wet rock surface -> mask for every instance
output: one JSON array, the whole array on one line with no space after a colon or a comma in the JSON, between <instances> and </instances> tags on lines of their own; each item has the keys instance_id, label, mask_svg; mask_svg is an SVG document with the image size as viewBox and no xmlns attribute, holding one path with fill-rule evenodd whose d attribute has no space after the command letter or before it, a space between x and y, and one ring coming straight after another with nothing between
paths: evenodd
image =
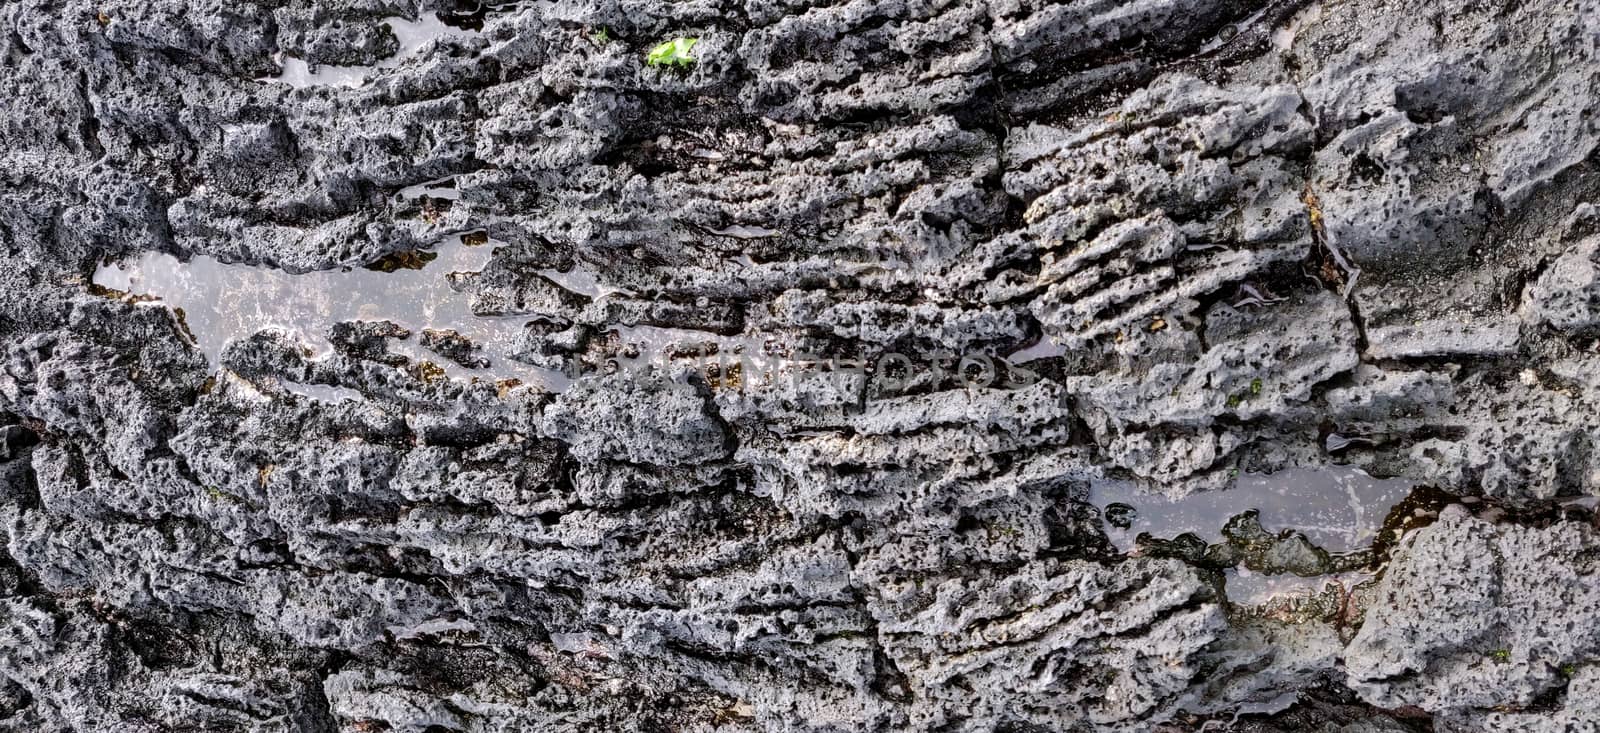
<instances>
[{"instance_id":1,"label":"wet rock surface","mask_svg":"<svg viewBox=\"0 0 1600 733\"><path fill-rule=\"evenodd\" d=\"M43 731L938 730L1582 730L1596 722L1592 501L1600 493L1596 126L1598 8L1587 2L1233 1L839 3L378 0L349 3L21 2L0 6L0 248L0 728ZM1123 543L1093 497L1109 481L1168 498L1235 490L1289 470L1362 471L1419 487L1356 531L1367 546L1322 548L1291 513L1222 518L1207 532ZM109 272L163 261L204 311ZM1246 571L1306 580L1296 597L1245 601ZM649 66L649 49L677 37L698 38L690 65Z\"/></svg>"}]
</instances>

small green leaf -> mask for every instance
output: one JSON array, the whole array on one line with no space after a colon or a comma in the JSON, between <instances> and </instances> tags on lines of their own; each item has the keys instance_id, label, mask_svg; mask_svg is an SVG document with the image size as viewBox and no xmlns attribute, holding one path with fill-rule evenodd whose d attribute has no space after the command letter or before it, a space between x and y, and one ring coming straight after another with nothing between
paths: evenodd
<instances>
[{"instance_id":1,"label":"small green leaf","mask_svg":"<svg viewBox=\"0 0 1600 733\"><path fill-rule=\"evenodd\" d=\"M1263 386L1262 380L1258 378L1251 380L1250 387L1250 391L1252 395L1257 395L1261 394Z\"/></svg>"},{"instance_id":2,"label":"small green leaf","mask_svg":"<svg viewBox=\"0 0 1600 733\"><path fill-rule=\"evenodd\" d=\"M688 66L697 60L690 54L692 49L699 39L682 37L660 44L650 50L647 56L646 63L651 66L675 65L682 66Z\"/></svg>"}]
</instances>

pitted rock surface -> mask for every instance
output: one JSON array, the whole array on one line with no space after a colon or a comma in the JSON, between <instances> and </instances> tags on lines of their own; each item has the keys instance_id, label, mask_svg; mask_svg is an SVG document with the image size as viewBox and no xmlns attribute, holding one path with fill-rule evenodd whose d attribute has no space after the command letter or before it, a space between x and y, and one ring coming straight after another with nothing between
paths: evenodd
<instances>
[{"instance_id":1,"label":"pitted rock surface","mask_svg":"<svg viewBox=\"0 0 1600 733\"><path fill-rule=\"evenodd\" d=\"M1596 721L1592 506L1551 510L1549 500L1600 496L1600 285L1596 284L1600 7L1589 0L1316 0L555 2L15 0L0 9L0 444L0 729L50 731L1013 731L1587 729ZM1399 518L1382 543L1396 551L1380 582L1313 615L1244 613L1225 597L1219 569L1182 552L1119 554L1088 500L1095 481L1129 480L1172 496L1226 489L1237 474L1340 464L1483 500L1402 538ZM495 243L487 266L447 280L475 315L527 322L510 358L574 377L568 385L461 378L391 347L412 338L459 366L495 370L448 322L426 335L380 320L327 324L332 353L318 354L282 332L241 333L210 362L175 309L93 284L97 266L157 251L301 273L393 262L460 236ZM766 357L835 359L807 379L701 367L702 341ZM647 66L649 49L676 36L698 38L689 66ZM891 352L910 359L893 389L875 368ZM651 328L675 345L644 356L633 341ZM974 384L960 359L981 356L996 372ZM306 87L277 80L291 64L311 65Z\"/></svg>"}]
</instances>

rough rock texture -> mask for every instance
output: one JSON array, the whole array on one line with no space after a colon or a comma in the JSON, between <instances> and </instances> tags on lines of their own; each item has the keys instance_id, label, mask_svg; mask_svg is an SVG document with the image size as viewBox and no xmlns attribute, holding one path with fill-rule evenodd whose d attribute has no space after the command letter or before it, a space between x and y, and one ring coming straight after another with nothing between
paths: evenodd
<instances>
[{"instance_id":1,"label":"rough rock texture","mask_svg":"<svg viewBox=\"0 0 1600 733\"><path fill-rule=\"evenodd\" d=\"M1376 705L1393 708L1412 706L1440 713L1439 727L1450 730L1530 729L1563 730L1574 724L1593 725L1600 718L1592 692L1600 633L1593 617L1600 598L1600 580L1594 577L1600 537L1591 525L1567 522L1543 529L1497 525L1472 517L1458 506L1447 508L1437 523L1410 536L1394 557L1361 629L1343 654L1352 688Z\"/></svg>"},{"instance_id":2,"label":"rough rock texture","mask_svg":"<svg viewBox=\"0 0 1600 733\"><path fill-rule=\"evenodd\" d=\"M1599 8L1589 1L1319 0L556 2L15 0L0 7L0 676L0 729L45 731L954 730L1566 730L1595 725L1594 533L1575 518L1542 527L1528 519L1549 498L1600 495L1600 286L1596 285ZM1116 553L1086 497L1096 479L1134 480L1173 495L1224 489L1235 474L1339 463L1493 500L1476 519L1457 510L1405 540L1379 586L1311 619L1240 613L1211 564ZM493 238L493 260L449 282L478 316L526 319L515 357L575 377L571 385L456 380L389 347L410 334L394 322L328 324L332 353L319 357L280 332L242 334L210 364L176 311L92 284L97 265L155 250L302 272L394 262L459 235ZM667 358L624 370L645 328L826 362L797 379ZM317 72L364 83L296 87L273 80L293 61L380 67ZM698 37L691 66L647 67L648 49L677 36ZM482 365L472 345L439 322L427 345L464 367ZM960 359L1024 351L1045 354L975 381ZM839 361L908 356L896 386ZM410 46L395 28L442 17L460 27Z\"/></svg>"}]
</instances>

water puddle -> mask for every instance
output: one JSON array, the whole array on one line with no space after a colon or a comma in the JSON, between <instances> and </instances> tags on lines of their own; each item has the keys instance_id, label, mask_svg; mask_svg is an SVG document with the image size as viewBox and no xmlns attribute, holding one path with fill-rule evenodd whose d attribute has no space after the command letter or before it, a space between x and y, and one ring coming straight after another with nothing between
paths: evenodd
<instances>
[{"instance_id":1,"label":"water puddle","mask_svg":"<svg viewBox=\"0 0 1600 733\"><path fill-rule=\"evenodd\" d=\"M450 286L453 274L482 272L502 243L480 229L444 239L435 249L394 253L364 267L293 274L272 268L224 263L205 255L182 261L170 254L149 252L127 261L103 264L93 275L94 285L126 294L140 302L179 310L200 351L216 366L229 343L266 330L281 333L306 346L311 359L325 359L335 351L328 332L337 323L389 321L410 334L385 340L386 349L415 363L430 362L450 378L498 381L509 378L556 393L570 387L575 370L596 371L600 366L538 351L541 341L549 338L549 326L536 316L484 316L472 312L473 295ZM660 366L671 371L691 363L707 369L706 378L723 385L760 385L785 372L787 353L764 338L724 335L692 329L618 325L597 329L615 331L616 367L638 373ZM596 270L580 263L565 271L549 268L534 271L561 288L591 300L579 322L593 324L605 314L604 298L631 292L603 283ZM447 177L406 187L396 194L397 200L456 201L462 194L452 178ZM354 391L281 382L280 387L328 403L356 397Z\"/></svg>"},{"instance_id":2,"label":"water puddle","mask_svg":"<svg viewBox=\"0 0 1600 733\"><path fill-rule=\"evenodd\" d=\"M1292 529L1301 532L1316 545L1331 552L1347 552L1367 546L1376 537L1389 510L1407 496L1414 484L1404 479L1376 479L1358 469L1337 467L1324 469L1291 469L1271 474L1243 474L1229 490L1195 493L1178 500L1140 490L1133 482L1107 481L1094 485L1089 500L1105 513L1109 505L1120 504L1133 509L1127 528L1107 524L1107 534L1119 551L1132 551L1140 534L1168 540L1189 532L1209 544L1223 541L1222 529L1229 519L1252 509L1259 511L1261 526L1270 531Z\"/></svg>"},{"instance_id":3,"label":"water puddle","mask_svg":"<svg viewBox=\"0 0 1600 733\"><path fill-rule=\"evenodd\" d=\"M1068 349L1062 345L1046 338L1042 338L1036 343L1013 353L1006 358L1012 363L1019 364L1039 360L1059 357L1068 353Z\"/></svg>"},{"instance_id":4,"label":"water puddle","mask_svg":"<svg viewBox=\"0 0 1600 733\"><path fill-rule=\"evenodd\" d=\"M278 383L285 389L323 403L334 404L345 401L364 401L367 397L358 391L349 388L331 385L296 383L281 381Z\"/></svg>"},{"instance_id":5,"label":"water puddle","mask_svg":"<svg viewBox=\"0 0 1600 733\"><path fill-rule=\"evenodd\" d=\"M779 235L781 231L762 227L737 224L723 229L709 230L712 235L727 236L740 239L758 239L771 237Z\"/></svg>"},{"instance_id":6,"label":"water puddle","mask_svg":"<svg viewBox=\"0 0 1600 733\"><path fill-rule=\"evenodd\" d=\"M402 188L394 197L399 200L410 200L424 198L458 201L461 197L461 193L452 176L442 178Z\"/></svg>"},{"instance_id":7,"label":"water puddle","mask_svg":"<svg viewBox=\"0 0 1600 733\"><path fill-rule=\"evenodd\" d=\"M447 281L449 273L480 271L492 256L492 244L466 245L464 237L450 237L436 249L385 260L395 266L391 271L357 268L294 274L270 268L223 263L209 256L197 256L184 263L170 254L149 252L131 261L102 265L92 281L102 287L151 298L152 303L180 309L200 349L215 366L230 341L268 329L285 333L308 346L314 358L325 358L334 350L326 331L336 322L389 320L412 332L408 338L388 340L389 349L413 360L434 362L450 377L497 380L511 377L552 390L564 389L569 380L561 372L531 366L512 359L529 317L485 317L472 314L469 294L454 292ZM474 342L487 365L475 367L459 365L421 345L427 329L450 329ZM328 392L317 397L333 399L349 395Z\"/></svg>"},{"instance_id":8,"label":"water puddle","mask_svg":"<svg viewBox=\"0 0 1600 733\"><path fill-rule=\"evenodd\" d=\"M1214 38L1201 47L1197 55L1202 55L1211 53L1229 44L1242 33L1246 32L1254 28L1268 12L1279 8L1274 4L1268 4L1260 10L1248 17L1223 27Z\"/></svg>"},{"instance_id":9,"label":"water puddle","mask_svg":"<svg viewBox=\"0 0 1600 733\"><path fill-rule=\"evenodd\" d=\"M553 268L538 270L538 274L567 290L595 300L614 294L633 295L631 291L601 283L595 272L580 264L565 272Z\"/></svg>"},{"instance_id":10,"label":"water puddle","mask_svg":"<svg viewBox=\"0 0 1600 733\"><path fill-rule=\"evenodd\" d=\"M447 24L436 12L423 13L416 21L397 16L388 17L380 21L391 29L398 41L398 52L374 65L346 66L320 64L313 68L305 60L280 54L277 58L283 65L279 76L262 78L257 81L283 83L296 88L320 86L359 87L366 83L376 71L397 67L418 54L428 43L441 38L474 36L480 32Z\"/></svg>"},{"instance_id":11,"label":"water puddle","mask_svg":"<svg viewBox=\"0 0 1600 733\"><path fill-rule=\"evenodd\" d=\"M1223 530L1233 518L1255 510L1261 529L1273 534L1291 529L1328 554L1351 553L1369 548L1378 539L1390 510L1407 498L1414 486L1406 479L1377 479L1356 468L1338 467L1319 469L1292 469L1270 474L1244 474L1228 490L1196 493L1177 500L1142 491L1133 482L1107 481L1093 485L1089 501L1101 510L1108 538L1121 552L1131 552L1150 540L1171 540L1189 533L1209 547L1226 541ZM1348 588L1371 577L1369 573L1358 571L1302 576L1286 572L1265 574L1239 565L1225 571L1227 594L1232 603L1255 606L1281 597L1317 595L1332 581Z\"/></svg>"},{"instance_id":12,"label":"water puddle","mask_svg":"<svg viewBox=\"0 0 1600 733\"><path fill-rule=\"evenodd\" d=\"M1310 598L1323 594L1330 584L1346 591L1375 577L1373 573L1361 571L1351 571L1311 577L1305 577L1289 574L1266 574L1240 567L1228 569L1225 573L1225 586L1228 599L1233 603L1246 606L1259 606L1275 601L1294 598Z\"/></svg>"}]
</instances>

